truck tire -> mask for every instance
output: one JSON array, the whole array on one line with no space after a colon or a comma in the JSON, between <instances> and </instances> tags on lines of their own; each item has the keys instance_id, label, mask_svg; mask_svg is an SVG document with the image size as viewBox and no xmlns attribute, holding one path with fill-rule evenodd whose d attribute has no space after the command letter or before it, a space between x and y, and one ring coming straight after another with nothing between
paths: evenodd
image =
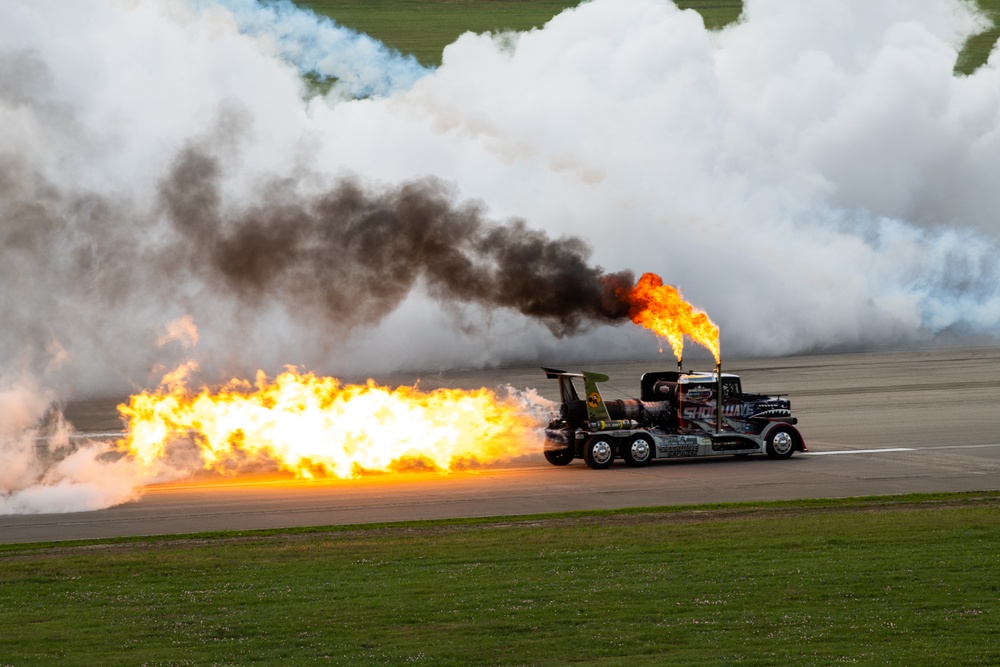
<instances>
[{"instance_id":1,"label":"truck tire","mask_svg":"<svg viewBox=\"0 0 1000 667\"><path fill-rule=\"evenodd\" d=\"M774 459L786 459L792 456L796 448L796 438L793 432L789 429L785 427L776 427L766 436L765 450L768 457Z\"/></svg>"},{"instance_id":2,"label":"truck tire","mask_svg":"<svg viewBox=\"0 0 1000 667\"><path fill-rule=\"evenodd\" d=\"M651 436L644 433L640 433L631 437L625 444L622 449L622 457L627 465L633 467L643 467L652 459L653 453L653 442Z\"/></svg>"},{"instance_id":3,"label":"truck tire","mask_svg":"<svg viewBox=\"0 0 1000 667\"><path fill-rule=\"evenodd\" d=\"M544 449L544 456L549 463L556 466L565 466L572 462L574 458L572 448L566 447L567 448L551 449Z\"/></svg>"},{"instance_id":4,"label":"truck tire","mask_svg":"<svg viewBox=\"0 0 1000 667\"><path fill-rule=\"evenodd\" d=\"M595 470L608 468L612 465L615 455L615 444L613 440L605 436L596 435L588 439L584 446L583 458L588 466Z\"/></svg>"}]
</instances>

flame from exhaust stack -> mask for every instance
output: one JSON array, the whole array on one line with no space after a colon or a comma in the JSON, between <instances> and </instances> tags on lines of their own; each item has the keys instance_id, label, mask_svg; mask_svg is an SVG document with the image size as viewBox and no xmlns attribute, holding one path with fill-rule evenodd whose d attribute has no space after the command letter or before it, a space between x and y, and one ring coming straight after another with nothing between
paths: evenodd
<instances>
[{"instance_id":1,"label":"flame from exhaust stack","mask_svg":"<svg viewBox=\"0 0 1000 667\"><path fill-rule=\"evenodd\" d=\"M389 389L370 380L364 385L342 384L339 380L289 369L272 380L259 371L254 384L234 379L217 390L188 391L183 382L191 367L183 367L168 377L157 391L139 393L118 408L127 425L127 434L118 447L144 466L154 468L172 457L190 455L192 445L203 469L231 473L252 469L276 467L301 478L333 477L352 478L368 473L397 471L410 468L428 468L442 472L511 459L540 450L539 423L515 398L502 398L486 388L474 390L442 389L426 392L407 386Z\"/></svg>"},{"instance_id":2,"label":"flame from exhaust stack","mask_svg":"<svg viewBox=\"0 0 1000 667\"><path fill-rule=\"evenodd\" d=\"M662 278L654 273L644 273L634 287L619 290L618 298L629 305L629 316L634 323L642 326L667 339L678 361L683 358L683 337L686 335L712 353L717 363L721 361L719 334L719 327L710 320L707 314L685 301L677 288L664 284Z\"/></svg>"}]
</instances>

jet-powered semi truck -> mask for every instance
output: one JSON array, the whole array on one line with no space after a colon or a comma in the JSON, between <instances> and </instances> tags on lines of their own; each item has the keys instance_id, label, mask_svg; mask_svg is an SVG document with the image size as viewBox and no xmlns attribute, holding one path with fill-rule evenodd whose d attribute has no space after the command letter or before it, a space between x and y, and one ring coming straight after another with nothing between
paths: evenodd
<instances>
[{"instance_id":1,"label":"jet-powered semi truck","mask_svg":"<svg viewBox=\"0 0 1000 667\"><path fill-rule=\"evenodd\" d=\"M791 402L782 395L770 396L744 393L738 375L721 373L721 366L714 372L666 371L645 373L640 379L640 399L604 400L598 383L609 381L608 375L589 372L573 372L544 368L547 378L559 381L561 400L559 416L546 429L545 457L552 465L566 465L581 457L592 469L605 469L620 457L629 466L642 467L654 459L734 455L739 456L762 453L773 459L788 459L796 451L807 451L803 437L796 428L797 420L791 413ZM581 383L584 391L582 398L577 390Z\"/></svg>"}]
</instances>

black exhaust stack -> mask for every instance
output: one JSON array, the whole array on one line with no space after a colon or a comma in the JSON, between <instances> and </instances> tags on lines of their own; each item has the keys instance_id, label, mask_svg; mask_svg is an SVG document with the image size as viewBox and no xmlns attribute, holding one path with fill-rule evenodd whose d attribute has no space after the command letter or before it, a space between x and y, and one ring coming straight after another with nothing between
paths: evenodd
<instances>
[{"instance_id":1,"label":"black exhaust stack","mask_svg":"<svg viewBox=\"0 0 1000 667\"><path fill-rule=\"evenodd\" d=\"M722 385L721 362L721 358L717 363L716 372L717 370L717 404L716 427L716 432L721 434L722 428Z\"/></svg>"}]
</instances>

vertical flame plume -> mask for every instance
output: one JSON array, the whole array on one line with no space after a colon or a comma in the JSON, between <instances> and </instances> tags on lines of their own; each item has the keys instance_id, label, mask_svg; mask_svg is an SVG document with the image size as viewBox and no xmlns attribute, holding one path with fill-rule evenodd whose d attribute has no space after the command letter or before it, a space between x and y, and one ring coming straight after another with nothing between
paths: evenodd
<instances>
[{"instance_id":1,"label":"vertical flame plume","mask_svg":"<svg viewBox=\"0 0 1000 667\"><path fill-rule=\"evenodd\" d=\"M260 371L254 384L234 379L218 390L188 391L183 383L190 366L170 375L157 391L137 394L118 408L127 425L127 434L118 447L144 465L152 468L194 445L201 468L229 473L263 467L275 467L303 478L330 476L349 479L370 472L383 472L419 467L441 471L510 459L539 449L538 423L523 404L512 398L501 398L490 390L441 389L428 392L405 386L393 389L379 386L370 380L364 385L343 385L336 379L288 369L272 381Z\"/></svg>"},{"instance_id":2,"label":"vertical flame plume","mask_svg":"<svg viewBox=\"0 0 1000 667\"><path fill-rule=\"evenodd\" d=\"M680 292L672 286L664 284L661 277L653 273L645 273L633 287L618 290L618 298L629 306L629 316L634 323L644 326L668 341L676 358L680 360L683 356L683 337L686 335L712 353L717 363L721 360L718 326L713 323L705 313L684 300Z\"/></svg>"}]
</instances>

